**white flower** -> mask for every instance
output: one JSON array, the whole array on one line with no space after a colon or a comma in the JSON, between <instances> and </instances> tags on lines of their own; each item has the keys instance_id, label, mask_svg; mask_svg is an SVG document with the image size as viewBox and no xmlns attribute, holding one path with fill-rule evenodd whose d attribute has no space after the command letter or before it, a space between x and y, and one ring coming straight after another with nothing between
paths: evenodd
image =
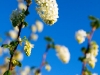
<instances>
[{"instance_id":1,"label":"white flower","mask_svg":"<svg viewBox=\"0 0 100 75\"><path fill-rule=\"evenodd\" d=\"M82 30L78 30L75 35L76 39L78 42L80 44L84 42L87 35L86 31L85 31L81 29Z\"/></svg>"},{"instance_id":2,"label":"white flower","mask_svg":"<svg viewBox=\"0 0 100 75\"><path fill-rule=\"evenodd\" d=\"M34 32L34 34L37 30L37 29L36 25L32 25L31 28L32 32Z\"/></svg>"},{"instance_id":3,"label":"white flower","mask_svg":"<svg viewBox=\"0 0 100 75\"><path fill-rule=\"evenodd\" d=\"M19 51L17 50L14 55L14 59L19 60L17 61L22 61L23 59L23 54Z\"/></svg>"},{"instance_id":4,"label":"white flower","mask_svg":"<svg viewBox=\"0 0 100 75\"><path fill-rule=\"evenodd\" d=\"M56 0L35 0L38 6L36 9L37 9L37 12L42 19L45 23L50 25L54 24L57 20L58 17L59 19L58 12L58 6L56 2Z\"/></svg>"},{"instance_id":5,"label":"white flower","mask_svg":"<svg viewBox=\"0 0 100 75\"><path fill-rule=\"evenodd\" d=\"M16 39L18 34L16 31L12 30L11 29L8 33L9 35L12 39Z\"/></svg>"},{"instance_id":6,"label":"white flower","mask_svg":"<svg viewBox=\"0 0 100 75\"><path fill-rule=\"evenodd\" d=\"M46 70L49 71L51 70L51 66L47 64L45 67Z\"/></svg>"},{"instance_id":7,"label":"white flower","mask_svg":"<svg viewBox=\"0 0 100 75\"><path fill-rule=\"evenodd\" d=\"M30 71L30 67L28 66L25 67L25 72L29 73Z\"/></svg>"},{"instance_id":8,"label":"white flower","mask_svg":"<svg viewBox=\"0 0 100 75\"><path fill-rule=\"evenodd\" d=\"M95 43L97 42L92 41L90 44L90 53L94 55L95 56L97 56L99 51L98 48L100 47Z\"/></svg>"},{"instance_id":9,"label":"white flower","mask_svg":"<svg viewBox=\"0 0 100 75\"><path fill-rule=\"evenodd\" d=\"M95 67L95 62L96 64L97 60L93 54L89 53L86 54L86 59L90 66L93 68Z\"/></svg>"},{"instance_id":10,"label":"white flower","mask_svg":"<svg viewBox=\"0 0 100 75\"><path fill-rule=\"evenodd\" d=\"M36 21L36 25L38 32L42 32L43 30L43 23L40 21Z\"/></svg>"},{"instance_id":11,"label":"white flower","mask_svg":"<svg viewBox=\"0 0 100 75\"><path fill-rule=\"evenodd\" d=\"M19 9L22 10L24 9L25 11L27 8L27 6L23 3L19 3L18 6Z\"/></svg>"},{"instance_id":12,"label":"white flower","mask_svg":"<svg viewBox=\"0 0 100 75\"><path fill-rule=\"evenodd\" d=\"M18 26L17 25L15 28L14 26L14 29L17 33L19 30Z\"/></svg>"},{"instance_id":13,"label":"white flower","mask_svg":"<svg viewBox=\"0 0 100 75\"><path fill-rule=\"evenodd\" d=\"M38 35L36 34L31 34L31 39L35 41L37 41L38 37Z\"/></svg>"},{"instance_id":14,"label":"white flower","mask_svg":"<svg viewBox=\"0 0 100 75\"><path fill-rule=\"evenodd\" d=\"M97 73L93 73L92 75L99 75Z\"/></svg>"},{"instance_id":15,"label":"white flower","mask_svg":"<svg viewBox=\"0 0 100 75\"><path fill-rule=\"evenodd\" d=\"M31 54L31 49L35 46L28 41L25 42L24 50L27 56L30 56Z\"/></svg>"},{"instance_id":16,"label":"white flower","mask_svg":"<svg viewBox=\"0 0 100 75\"><path fill-rule=\"evenodd\" d=\"M26 75L28 74L24 71L21 71L20 74L22 75Z\"/></svg>"},{"instance_id":17,"label":"white flower","mask_svg":"<svg viewBox=\"0 0 100 75\"><path fill-rule=\"evenodd\" d=\"M68 63L70 59L70 53L67 47L59 45L56 45L55 47L57 54L57 55L62 62L64 63Z\"/></svg>"}]
</instances>

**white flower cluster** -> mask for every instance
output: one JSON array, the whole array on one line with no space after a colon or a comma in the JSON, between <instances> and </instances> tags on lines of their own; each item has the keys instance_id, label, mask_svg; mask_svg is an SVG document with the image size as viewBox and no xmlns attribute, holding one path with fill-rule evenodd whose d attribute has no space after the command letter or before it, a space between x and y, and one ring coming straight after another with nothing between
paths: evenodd
<instances>
[{"instance_id":1,"label":"white flower cluster","mask_svg":"<svg viewBox=\"0 0 100 75\"><path fill-rule=\"evenodd\" d=\"M11 30L8 32L8 37L9 35L12 39L16 39L18 34L15 30Z\"/></svg>"},{"instance_id":2,"label":"white flower cluster","mask_svg":"<svg viewBox=\"0 0 100 75\"><path fill-rule=\"evenodd\" d=\"M31 54L31 49L35 46L28 41L25 42L24 50L27 56L30 56Z\"/></svg>"},{"instance_id":3,"label":"white flower cluster","mask_svg":"<svg viewBox=\"0 0 100 75\"><path fill-rule=\"evenodd\" d=\"M64 63L68 63L70 59L70 53L67 47L59 45L56 45L55 47L57 54L57 55L62 62Z\"/></svg>"},{"instance_id":4,"label":"white flower cluster","mask_svg":"<svg viewBox=\"0 0 100 75\"><path fill-rule=\"evenodd\" d=\"M54 24L57 20L58 17L59 19L58 12L58 6L56 2L56 0L35 0L38 6L36 9L39 15L43 20L45 23L50 25Z\"/></svg>"},{"instance_id":5,"label":"white flower cluster","mask_svg":"<svg viewBox=\"0 0 100 75\"><path fill-rule=\"evenodd\" d=\"M93 41L92 40L90 48L90 52L86 54L86 57L87 61L92 68L96 67L95 66L95 64L97 61L96 57L98 54L99 49L98 51L99 46Z\"/></svg>"},{"instance_id":6,"label":"white flower cluster","mask_svg":"<svg viewBox=\"0 0 100 75\"><path fill-rule=\"evenodd\" d=\"M19 51L17 50L15 53L13 58L19 61L23 60L23 54Z\"/></svg>"},{"instance_id":7,"label":"white flower cluster","mask_svg":"<svg viewBox=\"0 0 100 75\"><path fill-rule=\"evenodd\" d=\"M48 64L46 64L45 67L46 70L49 71L51 70L51 66Z\"/></svg>"},{"instance_id":8,"label":"white flower cluster","mask_svg":"<svg viewBox=\"0 0 100 75\"><path fill-rule=\"evenodd\" d=\"M78 42L80 44L84 42L87 35L86 31L85 31L81 29L82 30L78 30L75 35L76 39Z\"/></svg>"},{"instance_id":9,"label":"white flower cluster","mask_svg":"<svg viewBox=\"0 0 100 75\"><path fill-rule=\"evenodd\" d=\"M42 22L37 20L34 26L33 24L31 27L32 32L31 36L30 36L32 40L36 41L38 39L38 35L36 34L37 30L38 32L42 32L43 30L43 23Z\"/></svg>"},{"instance_id":10,"label":"white flower cluster","mask_svg":"<svg viewBox=\"0 0 100 75\"><path fill-rule=\"evenodd\" d=\"M21 10L26 10L27 8L27 6L23 3L22 2L18 4L18 8Z\"/></svg>"},{"instance_id":11,"label":"white flower cluster","mask_svg":"<svg viewBox=\"0 0 100 75\"><path fill-rule=\"evenodd\" d=\"M30 67L28 66L27 65L24 69L24 70L21 71L20 75L29 75L30 71Z\"/></svg>"}]
</instances>

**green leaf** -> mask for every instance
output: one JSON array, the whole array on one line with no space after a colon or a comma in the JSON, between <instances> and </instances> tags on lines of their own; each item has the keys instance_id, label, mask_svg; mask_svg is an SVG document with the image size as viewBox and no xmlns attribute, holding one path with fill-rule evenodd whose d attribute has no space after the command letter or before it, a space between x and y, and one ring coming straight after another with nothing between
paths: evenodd
<instances>
[{"instance_id":1,"label":"green leaf","mask_svg":"<svg viewBox=\"0 0 100 75\"><path fill-rule=\"evenodd\" d=\"M97 18L91 15L90 17L89 15L89 19L92 20L97 20Z\"/></svg>"},{"instance_id":2,"label":"green leaf","mask_svg":"<svg viewBox=\"0 0 100 75\"><path fill-rule=\"evenodd\" d=\"M9 48L9 45L8 44L4 44L0 47L7 48Z\"/></svg>"},{"instance_id":3,"label":"green leaf","mask_svg":"<svg viewBox=\"0 0 100 75\"><path fill-rule=\"evenodd\" d=\"M28 10L26 10L24 14L27 16L30 14Z\"/></svg>"},{"instance_id":4,"label":"green leaf","mask_svg":"<svg viewBox=\"0 0 100 75\"><path fill-rule=\"evenodd\" d=\"M9 69L8 71L7 71L2 75L11 75L11 73Z\"/></svg>"},{"instance_id":5,"label":"green leaf","mask_svg":"<svg viewBox=\"0 0 100 75\"><path fill-rule=\"evenodd\" d=\"M55 44L53 42L51 45L50 43L50 48L56 49L55 48Z\"/></svg>"},{"instance_id":6,"label":"green leaf","mask_svg":"<svg viewBox=\"0 0 100 75\"><path fill-rule=\"evenodd\" d=\"M17 66L21 67L22 66L21 62L13 59L12 62L13 66Z\"/></svg>"},{"instance_id":7,"label":"green leaf","mask_svg":"<svg viewBox=\"0 0 100 75\"><path fill-rule=\"evenodd\" d=\"M25 35L22 39L23 42L28 41L28 40Z\"/></svg>"},{"instance_id":8,"label":"green leaf","mask_svg":"<svg viewBox=\"0 0 100 75\"><path fill-rule=\"evenodd\" d=\"M53 39L47 36L48 37L43 38L48 42L53 42Z\"/></svg>"},{"instance_id":9,"label":"green leaf","mask_svg":"<svg viewBox=\"0 0 100 75\"><path fill-rule=\"evenodd\" d=\"M83 53L86 53L86 48L84 47L82 47L81 50Z\"/></svg>"},{"instance_id":10,"label":"green leaf","mask_svg":"<svg viewBox=\"0 0 100 75\"><path fill-rule=\"evenodd\" d=\"M85 57L79 57L79 59L82 63L85 59Z\"/></svg>"},{"instance_id":11,"label":"green leaf","mask_svg":"<svg viewBox=\"0 0 100 75\"><path fill-rule=\"evenodd\" d=\"M26 26L24 27L28 26L28 23L27 22L23 22L23 24Z\"/></svg>"}]
</instances>

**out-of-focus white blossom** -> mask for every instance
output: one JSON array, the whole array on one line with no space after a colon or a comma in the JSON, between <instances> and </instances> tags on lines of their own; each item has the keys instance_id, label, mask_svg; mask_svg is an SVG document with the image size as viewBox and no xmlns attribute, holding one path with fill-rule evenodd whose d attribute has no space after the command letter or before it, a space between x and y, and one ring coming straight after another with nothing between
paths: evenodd
<instances>
[{"instance_id":1,"label":"out-of-focus white blossom","mask_svg":"<svg viewBox=\"0 0 100 75\"><path fill-rule=\"evenodd\" d=\"M95 43L97 42L92 41L91 43L90 41L90 46L89 53L86 54L86 59L90 66L93 68L95 67L95 64L97 61L96 57L98 54L99 49L98 51L99 46Z\"/></svg>"},{"instance_id":2,"label":"out-of-focus white blossom","mask_svg":"<svg viewBox=\"0 0 100 75\"><path fill-rule=\"evenodd\" d=\"M96 64L97 60L94 56L93 54L89 53L87 53L86 56L87 61L92 68L96 67L95 66L95 62Z\"/></svg>"},{"instance_id":3,"label":"out-of-focus white blossom","mask_svg":"<svg viewBox=\"0 0 100 75\"><path fill-rule=\"evenodd\" d=\"M99 75L97 73L93 73L92 75Z\"/></svg>"},{"instance_id":4,"label":"out-of-focus white blossom","mask_svg":"<svg viewBox=\"0 0 100 75\"><path fill-rule=\"evenodd\" d=\"M59 45L56 45L55 47L57 54L57 55L62 62L64 63L68 63L70 59L70 53L67 47Z\"/></svg>"},{"instance_id":5,"label":"out-of-focus white blossom","mask_svg":"<svg viewBox=\"0 0 100 75\"><path fill-rule=\"evenodd\" d=\"M36 23L36 25L38 32L42 32L43 30L43 23L42 22L37 20Z\"/></svg>"},{"instance_id":6,"label":"out-of-focus white blossom","mask_svg":"<svg viewBox=\"0 0 100 75\"><path fill-rule=\"evenodd\" d=\"M19 61L22 61L23 59L23 54L19 51L17 50L15 53L13 58Z\"/></svg>"},{"instance_id":7,"label":"out-of-focus white blossom","mask_svg":"<svg viewBox=\"0 0 100 75\"><path fill-rule=\"evenodd\" d=\"M38 35L33 33L32 35L31 33L31 39L35 41L37 41L38 37Z\"/></svg>"},{"instance_id":8,"label":"out-of-focus white blossom","mask_svg":"<svg viewBox=\"0 0 100 75\"><path fill-rule=\"evenodd\" d=\"M32 32L34 32L34 34L37 30L37 29L36 25L32 25L31 28Z\"/></svg>"},{"instance_id":9,"label":"out-of-focus white blossom","mask_svg":"<svg viewBox=\"0 0 100 75\"><path fill-rule=\"evenodd\" d=\"M85 31L81 29L82 30L78 30L75 35L76 39L78 42L80 44L84 42L87 35L86 31Z\"/></svg>"},{"instance_id":10,"label":"out-of-focus white blossom","mask_svg":"<svg viewBox=\"0 0 100 75\"><path fill-rule=\"evenodd\" d=\"M34 48L34 45L32 44L28 41L25 42L24 50L27 56L30 56L31 54L31 49Z\"/></svg>"},{"instance_id":11,"label":"out-of-focus white blossom","mask_svg":"<svg viewBox=\"0 0 100 75\"><path fill-rule=\"evenodd\" d=\"M29 66L25 66L25 70L24 68L25 72L29 73L30 71L30 67Z\"/></svg>"},{"instance_id":12,"label":"out-of-focus white blossom","mask_svg":"<svg viewBox=\"0 0 100 75\"><path fill-rule=\"evenodd\" d=\"M19 9L22 10L24 9L25 11L27 8L27 6L23 3L19 3L18 6Z\"/></svg>"},{"instance_id":13,"label":"out-of-focus white blossom","mask_svg":"<svg viewBox=\"0 0 100 75\"><path fill-rule=\"evenodd\" d=\"M27 75L27 72L23 71L22 72L21 70L20 75Z\"/></svg>"},{"instance_id":14,"label":"out-of-focus white blossom","mask_svg":"<svg viewBox=\"0 0 100 75\"><path fill-rule=\"evenodd\" d=\"M34 71L34 75L42 75L40 71L41 70L35 69Z\"/></svg>"},{"instance_id":15,"label":"out-of-focus white blossom","mask_svg":"<svg viewBox=\"0 0 100 75\"><path fill-rule=\"evenodd\" d=\"M2 56L3 52L3 48L1 46L0 48L0 56Z\"/></svg>"},{"instance_id":16,"label":"out-of-focus white blossom","mask_svg":"<svg viewBox=\"0 0 100 75\"><path fill-rule=\"evenodd\" d=\"M35 0L38 6L37 9L36 7L37 12L42 19L45 23L50 25L54 24L57 20L58 17L59 19L58 12L58 5L56 1L57 0Z\"/></svg>"},{"instance_id":17,"label":"out-of-focus white blossom","mask_svg":"<svg viewBox=\"0 0 100 75\"><path fill-rule=\"evenodd\" d=\"M9 35L12 39L16 39L18 34L16 31L12 30L11 29L8 33Z\"/></svg>"},{"instance_id":18,"label":"out-of-focus white blossom","mask_svg":"<svg viewBox=\"0 0 100 75\"><path fill-rule=\"evenodd\" d=\"M45 68L48 72L49 71L51 70L51 66L47 64L46 66L45 64Z\"/></svg>"},{"instance_id":19,"label":"out-of-focus white blossom","mask_svg":"<svg viewBox=\"0 0 100 75\"><path fill-rule=\"evenodd\" d=\"M15 28L14 26L14 29L17 33L19 30L18 26L17 25Z\"/></svg>"},{"instance_id":20,"label":"out-of-focus white blossom","mask_svg":"<svg viewBox=\"0 0 100 75\"><path fill-rule=\"evenodd\" d=\"M99 49L98 50L99 46L95 43L97 42L92 41L90 44L90 53L94 55L96 57L98 55Z\"/></svg>"}]
</instances>

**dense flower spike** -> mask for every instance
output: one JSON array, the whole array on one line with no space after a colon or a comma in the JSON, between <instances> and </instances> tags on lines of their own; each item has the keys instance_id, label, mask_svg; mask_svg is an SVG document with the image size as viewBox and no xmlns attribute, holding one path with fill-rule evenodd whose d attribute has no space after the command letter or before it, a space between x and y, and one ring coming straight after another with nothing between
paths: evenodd
<instances>
[{"instance_id":1,"label":"dense flower spike","mask_svg":"<svg viewBox=\"0 0 100 75\"><path fill-rule=\"evenodd\" d=\"M80 44L84 42L87 35L87 34L84 30L80 29L82 30L78 30L75 35L76 39L78 42Z\"/></svg>"},{"instance_id":2,"label":"dense flower spike","mask_svg":"<svg viewBox=\"0 0 100 75\"><path fill-rule=\"evenodd\" d=\"M62 62L64 63L68 63L70 59L70 53L67 47L59 45L56 45L55 47L57 54L57 55Z\"/></svg>"},{"instance_id":3,"label":"dense flower spike","mask_svg":"<svg viewBox=\"0 0 100 75\"><path fill-rule=\"evenodd\" d=\"M95 64L97 61L96 57L98 54L99 49L98 51L99 46L95 43L97 42L92 41L90 44L90 48L89 53L86 54L86 59L90 66L93 68L95 67Z\"/></svg>"},{"instance_id":4,"label":"dense flower spike","mask_svg":"<svg viewBox=\"0 0 100 75\"><path fill-rule=\"evenodd\" d=\"M46 24L53 25L56 21L57 23L57 18L59 18L58 13L58 6L56 2L56 0L35 0L38 6L37 9L36 7L37 12L42 19Z\"/></svg>"},{"instance_id":5,"label":"dense flower spike","mask_svg":"<svg viewBox=\"0 0 100 75\"><path fill-rule=\"evenodd\" d=\"M25 42L24 50L27 56L30 56L31 54L31 49L34 47L33 44L32 44L28 41Z\"/></svg>"},{"instance_id":6,"label":"dense flower spike","mask_svg":"<svg viewBox=\"0 0 100 75\"><path fill-rule=\"evenodd\" d=\"M19 23L20 25L22 21L23 23L25 16L26 15L19 10L17 9L13 11L10 18L11 21L13 26L15 27L19 25Z\"/></svg>"}]
</instances>

